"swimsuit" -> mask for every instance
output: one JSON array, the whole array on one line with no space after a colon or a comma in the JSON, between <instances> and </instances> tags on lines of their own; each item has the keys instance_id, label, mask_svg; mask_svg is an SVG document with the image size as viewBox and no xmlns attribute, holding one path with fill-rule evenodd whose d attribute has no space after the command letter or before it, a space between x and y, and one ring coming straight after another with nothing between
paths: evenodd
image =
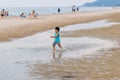
<instances>
[{"instance_id":1,"label":"swimsuit","mask_svg":"<svg viewBox=\"0 0 120 80\"><path fill-rule=\"evenodd\" d=\"M59 33L55 33L55 39L53 43L53 46L55 46L55 45L60 43L60 34Z\"/></svg>"}]
</instances>

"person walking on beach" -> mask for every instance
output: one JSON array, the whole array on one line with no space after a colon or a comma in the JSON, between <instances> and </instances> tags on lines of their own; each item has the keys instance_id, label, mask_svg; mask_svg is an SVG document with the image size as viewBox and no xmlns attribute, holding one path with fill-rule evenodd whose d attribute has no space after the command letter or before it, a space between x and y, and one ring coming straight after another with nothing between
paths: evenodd
<instances>
[{"instance_id":1,"label":"person walking on beach","mask_svg":"<svg viewBox=\"0 0 120 80\"><path fill-rule=\"evenodd\" d=\"M77 11L79 12L79 7L77 7Z\"/></svg>"},{"instance_id":2,"label":"person walking on beach","mask_svg":"<svg viewBox=\"0 0 120 80\"><path fill-rule=\"evenodd\" d=\"M62 51L62 47L60 41L60 35L59 31L60 33L60 28L59 27L55 27L55 32L54 36L52 36L50 37L55 39L54 40L52 47L53 45L53 50L55 53L55 49L56 43L59 47L59 49L60 47Z\"/></svg>"},{"instance_id":3,"label":"person walking on beach","mask_svg":"<svg viewBox=\"0 0 120 80\"><path fill-rule=\"evenodd\" d=\"M61 11L60 7L59 9L58 7L58 13L62 12Z\"/></svg>"},{"instance_id":4,"label":"person walking on beach","mask_svg":"<svg viewBox=\"0 0 120 80\"><path fill-rule=\"evenodd\" d=\"M76 10L76 6L74 4L72 7L72 12L75 12Z\"/></svg>"}]
</instances>

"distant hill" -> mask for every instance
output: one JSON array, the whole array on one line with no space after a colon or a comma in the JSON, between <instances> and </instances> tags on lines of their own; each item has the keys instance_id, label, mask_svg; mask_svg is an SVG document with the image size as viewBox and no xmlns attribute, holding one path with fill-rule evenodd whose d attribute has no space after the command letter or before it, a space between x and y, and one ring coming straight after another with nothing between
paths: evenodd
<instances>
[{"instance_id":1,"label":"distant hill","mask_svg":"<svg viewBox=\"0 0 120 80\"><path fill-rule=\"evenodd\" d=\"M91 3L87 3L82 6L120 6L120 0L98 0L96 1Z\"/></svg>"}]
</instances>

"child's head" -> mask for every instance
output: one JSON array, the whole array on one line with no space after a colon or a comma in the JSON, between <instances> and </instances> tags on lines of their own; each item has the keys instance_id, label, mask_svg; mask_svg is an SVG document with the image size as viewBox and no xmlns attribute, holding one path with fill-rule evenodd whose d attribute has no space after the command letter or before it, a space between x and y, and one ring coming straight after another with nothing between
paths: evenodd
<instances>
[{"instance_id":1,"label":"child's head","mask_svg":"<svg viewBox=\"0 0 120 80\"><path fill-rule=\"evenodd\" d=\"M60 30L60 28L59 27L55 27L55 32L59 32Z\"/></svg>"}]
</instances>

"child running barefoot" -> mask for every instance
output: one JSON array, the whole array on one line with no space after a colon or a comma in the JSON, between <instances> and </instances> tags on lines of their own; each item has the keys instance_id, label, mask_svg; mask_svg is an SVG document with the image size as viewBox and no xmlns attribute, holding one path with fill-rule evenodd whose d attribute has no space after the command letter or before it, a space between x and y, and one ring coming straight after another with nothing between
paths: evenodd
<instances>
[{"instance_id":1,"label":"child running barefoot","mask_svg":"<svg viewBox=\"0 0 120 80\"><path fill-rule=\"evenodd\" d=\"M60 41L60 35L59 31L60 33L60 28L59 27L55 27L55 32L54 36L51 36L51 38L54 38L53 47L53 51L55 51L55 49L56 43L61 49L62 51L62 47Z\"/></svg>"}]
</instances>

